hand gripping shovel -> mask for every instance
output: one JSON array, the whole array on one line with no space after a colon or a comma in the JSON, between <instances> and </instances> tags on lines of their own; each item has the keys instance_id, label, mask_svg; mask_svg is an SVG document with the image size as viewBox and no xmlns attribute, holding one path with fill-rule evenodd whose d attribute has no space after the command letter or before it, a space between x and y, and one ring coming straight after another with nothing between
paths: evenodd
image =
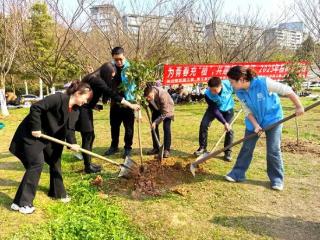
<instances>
[{"instance_id":1,"label":"hand gripping shovel","mask_svg":"<svg viewBox=\"0 0 320 240\"><path fill-rule=\"evenodd\" d=\"M206 156L202 157L202 158L197 160L190 164L190 170L193 176L195 176L195 171L199 164L203 163L209 159L212 158L228 149L243 142L260 134L261 133L253 133L249 135L225 147L221 149L210 153ZM267 131L291 119L296 117L296 114L294 113L273 124L272 124L264 129L263 130L263 131ZM311 109L316 107L320 105L320 101L318 101L305 108L305 112L309 111Z\"/></svg>"},{"instance_id":2,"label":"hand gripping shovel","mask_svg":"<svg viewBox=\"0 0 320 240\"><path fill-rule=\"evenodd\" d=\"M197 162L200 158L201 159L211 153L214 152L217 147L220 143L224 137L226 133L226 131L224 131L224 132L218 140L214 146L211 150L210 152L206 152L198 156L196 160ZM237 114L233 119L231 123L230 124L230 128L239 116L242 111L242 109L240 109L240 110ZM190 170L191 172L191 169Z\"/></svg>"},{"instance_id":3,"label":"hand gripping shovel","mask_svg":"<svg viewBox=\"0 0 320 240\"><path fill-rule=\"evenodd\" d=\"M131 172L137 172L137 165L135 162L128 158L129 159L126 158L125 162L122 164L120 164L116 162L104 157L100 155L87 150L82 148L80 148L79 151L81 152L92 156L106 161L113 165L119 166L120 168L120 170L119 177L125 177L129 176ZM54 142L58 144L63 145L70 148L72 147L72 144L60 140L44 134L41 134L41 138Z\"/></svg>"},{"instance_id":4,"label":"hand gripping shovel","mask_svg":"<svg viewBox=\"0 0 320 240\"><path fill-rule=\"evenodd\" d=\"M158 149L159 149L158 158L158 159L161 163L163 159L164 149L164 145L161 145L157 135L154 128L152 127L152 123L150 115L148 108L149 107L145 107L145 108L149 122L150 123L150 127L152 131L152 133L156 141Z\"/></svg>"}]
</instances>

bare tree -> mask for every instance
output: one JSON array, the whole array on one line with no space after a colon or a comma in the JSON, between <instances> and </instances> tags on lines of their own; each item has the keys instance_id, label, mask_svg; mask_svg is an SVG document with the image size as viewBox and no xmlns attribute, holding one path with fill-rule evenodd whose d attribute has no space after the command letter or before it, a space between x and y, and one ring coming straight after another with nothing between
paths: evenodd
<instances>
[{"instance_id":1,"label":"bare tree","mask_svg":"<svg viewBox=\"0 0 320 240\"><path fill-rule=\"evenodd\" d=\"M319 74L320 66L320 47L319 43L320 37L320 4L319 0L296 0L295 3L295 8L294 8L296 13L304 23L306 28L309 32L310 36L314 39L316 43L314 48L310 49L312 65L310 66L312 71L316 76L320 77L320 72Z\"/></svg>"},{"instance_id":2,"label":"bare tree","mask_svg":"<svg viewBox=\"0 0 320 240\"><path fill-rule=\"evenodd\" d=\"M9 113L6 106L5 95L6 78L11 69L14 60L16 56L17 50L21 43L21 34L19 20L22 13L18 8L19 4L23 4L19 1L15 1L1 0L0 25L0 85L0 99L1 109L2 115L6 116L10 114Z\"/></svg>"},{"instance_id":3,"label":"bare tree","mask_svg":"<svg viewBox=\"0 0 320 240\"><path fill-rule=\"evenodd\" d=\"M186 55L190 57L190 62L213 63L211 62L220 63L246 61L261 61L266 59L274 53L278 51L277 47L271 47L273 43L264 41L265 30L276 25L288 16L285 12L279 17L272 19L268 19L262 15L262 9L255 8L249 5L235 11L231 16L224 13L224 5L222 0L207 0L201 1L188 11L185 22L189 23L179 29L185 37L183 42L182 40L183 47L186 51ZM198 37L202 35L193 33L198 32L194 30L196 25L200 29L201 22L205 26L204 33L204 37ZM264 19L263 23L260 19Z\"/></svg>"}]
</instances>

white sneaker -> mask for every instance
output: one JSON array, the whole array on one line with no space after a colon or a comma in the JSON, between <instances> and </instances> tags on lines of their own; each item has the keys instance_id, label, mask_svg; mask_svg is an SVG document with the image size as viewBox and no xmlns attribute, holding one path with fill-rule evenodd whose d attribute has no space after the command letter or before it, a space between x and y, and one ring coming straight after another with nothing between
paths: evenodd
<instances>
[{"instance_id":1,"label":"white sneaker","mask_svg":"<svg viewBox=\"0 0 320 240\"><path fill-rule=\"evenodd\" d=\"M13 203L12 203L10 208L15 211L19 211L20 208L17 204Z\"/></svg>"},{"instance_id":2,"label":"white sneaker","mask_svg":"<svg viewBox=\"0 0 320 240\"><path fill-rule=\"evenodd\" d=\"M83 160L83 157L81 153L74 153L74 155L77 159L82 160Z\"/></svg>"},{"instance_id":3,"label":"white sneaker","mask_svg":"<svg viewBox=\"0 0 320 240\"><path fill-rule=\"evenodd\" d=\"M32 206L24 206L19 208L19 212L23 214L32 214L35 210L36 209Z\"/></svg>"},{"instance_id":4,"label":"white sneaker","mask_svg":"<svg viewBox=\"0 0 320 240\"><path fill-rule=\"evenodd\" d=\"M236 180L231 177L227 175L225 176L225 180L226 180L230 182L236 182Z\"/></svg>"},{"instance_id":5,"label":"white sneaker","mask_svg":"<svg viewBox=\"0 0 320 240\"><path fill-rule=\"evenodd\" d=\"M68 194L65 198L61 198L60 201L64 203L67 203L71 201L71 197L69 197Z\"/></svg>"},{"instance_id":6,"label":"white sneaker","mask_svg":"<svg viewBox=\"0 0 320 240\"><path fill-rule=\"evenodd\" d=\"M272 188L273 190L282 191L283 189L283 185L282 184L280 185L273 185Z\"/></svg>"}]
</instances>

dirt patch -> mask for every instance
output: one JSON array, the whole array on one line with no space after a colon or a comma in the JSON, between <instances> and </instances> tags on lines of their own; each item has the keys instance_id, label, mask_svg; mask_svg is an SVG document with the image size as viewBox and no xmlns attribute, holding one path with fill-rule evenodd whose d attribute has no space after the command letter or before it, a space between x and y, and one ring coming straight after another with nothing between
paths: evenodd
<instances>
[{"instance_id":1,"label":"dirt patch","mask_svg":"<svg viewBox=\"0 0 320 240\"><path fill-rule=\"evenodd\" d=\"M151 160L153 161L146 162L144 166L144 171L138 175L136 175L129 179L110 179L107 181L105 181L106 187L110 193L126 194L127 195L134 199L141 199L148 196L160 196L165 194L168 192L172 192L182 196L185 196L189 192L179 185L193 180L193 176L191 174L189 170L189 164L184 166L179 162L173 163L173 164L167 161L162 164L155 160ZM199 168L198 174L203 174L203 170Z\"/></svg>"},{"instance_id":2,"label":"dirt patch","mask_svg":"<svg viewBox=\"0 0 320 240\"><path fill-rule=\"evenodd\" d=\"M91 185L99 187L102 187L103 185L103 178L99 175L97 175L95 179L91 181Z\"/></svg>"},{"instance_id":3,"label":"dirt patch","mask_svg":"<svg viewBox=\"0 0 320 240\"><path fill-rule=\"evenodd\" d=\"M320 155L320 145L313 142L312 141L300 140L298 144L297 145L297 141L291 140L283 140L281 144L281 148L283 152L297 153L301 154L310 153Z\"/></svg>"}]
</instances>

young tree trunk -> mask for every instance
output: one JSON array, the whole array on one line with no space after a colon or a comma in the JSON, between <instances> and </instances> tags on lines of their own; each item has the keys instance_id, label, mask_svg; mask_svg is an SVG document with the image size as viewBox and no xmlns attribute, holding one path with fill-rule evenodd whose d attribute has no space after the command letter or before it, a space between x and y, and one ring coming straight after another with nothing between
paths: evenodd
<instances>
[{"instance_id":1,"label":"young tree trunk","mask_svg":"<svg viewBox=\"0 0 320 240\"><path fill-rule=\"evenodd\" d=\"M6 116L10 115L9 114L6 103L5 94L5 75L3 74L1 74L0 79L1 77L0 82L0 100L1 110L1 114L6 117Z\"/></svg>"},{"instance_id":2,"label":"young tree trunk","mask_svg":"<svg viewBox=\"0 0 320 240\"><path fill-rule=\"evenodd\" d=\"M12 91L16 96L16 94L15 81L13 76L11 73L10 78Z\"/></svg>"},{"instance_id":3,"label":"young tree trunk","mask_svg":"<svg viewBox=\"0 0 320 240\"><path fill-rule=\"evenodd\" d=\"M26 80L24 81L25 89L25 94L28 95L29 94L28 91L28 85Z\"/></svg>"},{"instance_id":4,"label":"young tree trunk","mask_svg":"<svg viewBox=\"0 0 320 240\"><path fill-rule=\"evenodd\" d=\"M39 78L39 98L42 99L43 99L43 82L41 78Z\"/></svg>"}]
</instances>

